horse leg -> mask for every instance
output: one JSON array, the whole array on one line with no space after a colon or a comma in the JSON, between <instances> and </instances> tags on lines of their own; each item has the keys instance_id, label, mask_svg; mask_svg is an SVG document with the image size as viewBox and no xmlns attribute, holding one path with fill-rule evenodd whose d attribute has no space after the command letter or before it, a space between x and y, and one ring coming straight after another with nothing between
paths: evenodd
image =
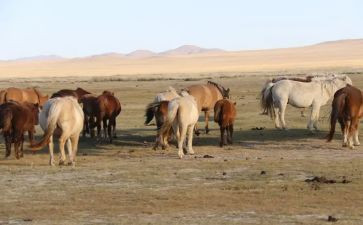
<instances>
[{"instance_id":1,"label":"horse leg","mask_svg":"<svg viewBox=\"0 0 363 225\"><path fill-rule=\"evenodd\" d=\"M301 117L305 117L305 114L304 113L306 108L302 108L304 109L301 109L300 114L301 112Z\"/></svg>"},{"instance_id":2,"label":"horse leg","mask_svg":"<svg viewBox=\"0 0 363 225\"><path fill-rule=\"evenodd\" d=\"M49 144L48 145L50 155L50 159L49 163L51 166L55 166L54 153L54 149L53 136L51 136L49 140L50 140Z\"/></svg>"},{"instance_id":3,"label":"horse leg","mask_svg":"<svg viewBox=\"0 0 363 225\"><path fill-rule=\"evenodd\" d=\"M210 133L209 132L208 121L209 123L209 112L207 109L205 112L205 125L206 123L205 128L206 134Z\"/></svg>"},{"instance_id":4,"label":"horse leg","mask_svg":"<svg viewBox=\"0 0 363 225\"><path fill-rule=\"evenodd\" d=\"M104 117L103 120L103 128L104 140L108 139L107 138L107 129L108 125L107 122L108 122L107 118Z\"/></svg>"},{"instance_id":5,"label":"horse leg","mask_svg":"<svg viewBox=\"0 0 363 225\"><path fill-rule=\"evenodd\" d=\"M101 135L101 125L102 119L101 115L98 115L96 119L97 129L97 136L99 142L102 138Z\"/></svg>"},{"instance_id":6,"label":"horse leg","mask_svg":"<svg viewBox=\"0 0 363 225\"><path fill-rule=\"evenodd\" d=\"M320 130L318 128L318 124L320 111L320 107L317 107L315 114L315 116L313 124L314 129L317 131Z\"/></svg>"},{"instance_id":7,"label":"horse leg","mask_svg":"<svg viewBox=\"0 0 363 225\"><path fill-rule=\"evenodd\" d=\"M358 127L359 123L357 123L357 125L354 135L354 145L356 146L360 146L359 135L359 131Z\"/></svg>"},{"instance_id":8,"label":"horse leg","mask_svg":"<svg viewBox=\"0 0 363 225\"><path fill-rule=\"evenodd\" d=\"M20 157L23 158L24 156L23 149L24 139L24 135L23 132L21 136L20 149Z\"/></svg>"},{"instance_id":9,"label":"horse leg","mask_svg":"<svg viewBox=\"0 0 363 225\"><path fill-rule=\"evenodd\" d=\"M192 147L193 133L194 129L194 125L190 125L188 128L188 132L187 130L188 134L188 154L192 155L195 154L193 149Z\"/></svg>"},{"instance_id":10,"label":"horse leg","mask_svg":"<svg viewBox=\"0 0 363 225\"><path fill-rule=\"evenodd\" d=\"M314 128L317 129L317 128L314 127L318 126L316 125L317 121L317 117L319 116L320 105L314 104L313 103L311 113L307 128L312 132Z\"/></svg>"},{"instance_id":11,"label":"horse leg","mask_svg":"<svg viewBox=\"0 0 363 225\"><path fill-rule=\"evenodd\" d=\"M19 131L14 131L13 136L14 143L15 155L17 159L21 159L20 158L19 148L21 144L21 133L17 132Z\"/></svg>"},{"instance_id":12,"label":"horse leg","mask_svg":"<svg viewBox=\"0 0 363 225\"><path fill-rule=\"evenodd\" d=\"M111 134L112 128L112 119L110 119L108 120L108 124L107 128L109 141L111 144L112 142L113 135Z\"/></svg>"},{"instance_id":13,"label":"horse leg","mask_svg":"<svg viewBox=\"0 0 363 225\"><path fill-rule=\"evenodd\" d=\"M84 123L83 132L82 136L85 137L87 132L88 134L89 132L89 125L88 118L89 120L88 116L85 115L84 118Z\"/></svg>"},{"instance_id":14,"label":"horse leg","mask_svg":"<svg viewBox=\"0 0 363 225\"><path fill-rule=\"evenodd\" d=\"M78 149L79 135L74 135L70 137L70 139L72 146L72 151L73 149L72 155L69 155L71 164L74 168L76 164L76 157Z\"/></svg>"},{"instance_id":15,"label":"horse leg","mask_svg":"<svg viewBox=\"0 0 363 225\"><path fill-rule=\"evenodd\" d=\"M227 140L229 144L233 144L233 124L230 124L227 129L229 129L229 138Z\"/></svg>"},{"instance_id":16,"label":"horse leg","mask_svg":"<svg viewBox=\"0 0 363 225\"><path fill-rule=\"evenodd\" d=\"M95 131L93 127L92 129L89 125L89 130L91 138L94 138L95 136ZM94 124L95 123L94 119L95 120L94 116L90 116L89 119L88 124Z\"/></svg>"},{"instance_id":17,"label":"horse leg","mask_svg":"<svg viewBox=\"0 0 363 225\"><path fill-rule=\"evenodd\" d=\"M347 121L345 124L343 134L343 145L341 146L346 147L348 146L348 135L351 124L351 121Z\"/></svg>"},{"instance_id":18,"label":"horse leg","mask_svg":"<svg viewBox=\"0 0 363 225\"><path fill-rule=\"evenodd\" d=\"M200 135L200 132L198 128L198 125L196 124L194 129L194 133L198 136Z\"/></svg>"},{"instance_id":19,"label":"horse leg","mask_svg":"<svg viewBox=\"0 0 363 225\"><path fill-rule=\"evenodd\" d=\"M113 118L112 121L112 129L113 137L116 138L117 138L116 129L116 118Z\"/></svg>"},{"instance_id":20,"label":"horse leg","mask_svg":"<svg viewBox=\"0 0 363 225\"><path fill-rule=\"evenodd\" d=\"M225 138L224 137L225 127L223 127L222 123L220 126L220 147L224 147L222 146L226 143L224 143Z\"/></svg>"},{"instance_id":21,"label":"horse leg","mask_svg":"<svg viewBox=\"0 0 363 225\"><path fill-rule=\"evenodd\" d=\"M6 158L10 156L11 152L11 142L12 144L11 136L9 134L5 134L4 136L6 144L6 151L5 156Z\"/></svg>"},{"instance_id":22,"label":"horse leg","mask_svg":"<svg viewBox=\"0 0 363 225\"><path fill-rule=\"evenodd\" d=\"M67 138L62 134L60 138L59 139L60 156L59 161L59 165L64 165L64 164L66 160L65 151L64 147L65 149L65 144L67 140Z\"/></svg>"},{"instance_id":23,"label":"horse leg","mask_svg":"<svg viewBox=\"0 0 363 225\"><path fill-rule=\"evenodd\" d=\"M71 139L69 137L66 142L67 151L68 151L69 160L68 165L71 165L73 160L73 156L72 147Z\"/></svg>"},{"instance_id":24,"label":"horse leg","mask_svg":"<svg viewBox=\"0 0 363 225\"><path fill-rule=\"evenodd\" d=\"M358 125L359 122L357 118L353 118L350 127L348 135L348 145L350 149L354 149L354 137L357 131Z\"/></svg>"},{"instance_id":25,"label":"horse leg","mask_svg":"<svg viewBox=\"0 0 363 225\"><path fill-rule=\"evenodd\" d=\"M275 124L275 128L280 129L281 129L280 122L280 115L279 117L280 112L278 107L274 107L274 114L275 116L274 120Z\"/></svg>"},{"instance_id":26,"label":"horse leg","mask_svg":"<svg viewBox=\"0 0 363 225\"><path fill-rule=\"evenodd\" d=\"M284 102L280 102L279 110L280 112L279 117L282 124L282 128L285 130L287 130L287 129L285 121L285 113L287 105L287 101L282 101Z\"/></svg>"},{"instance_id":27,"label":"horse leg","mask_svg":"<svg viewBox=\"0 0 363 225\"><path fill-rule=\"evenodd\" d=\"M179 132L180 132L178 140L178 155L180 159L182 159L184 155L183 149L183 145L185 140L187 131L187 126L186 128L183 124L179 124Z\"/></svg>"}]
</instances>

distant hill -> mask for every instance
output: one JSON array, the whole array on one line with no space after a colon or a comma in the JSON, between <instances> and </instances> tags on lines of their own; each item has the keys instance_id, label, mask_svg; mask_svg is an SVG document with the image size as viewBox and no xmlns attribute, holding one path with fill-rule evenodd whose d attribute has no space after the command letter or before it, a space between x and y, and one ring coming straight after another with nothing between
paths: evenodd
<instances>
[{"instance_id":1,"label":"distant hill","mask_svg":"<svg viewBox=\"0 0 363 225\"><path fill-rule=\"evenodd\" d=\"M255 72L284 71L325 71L340 70L344 71L357 70L363 70L363 39L353 39L351 40L342 40L325 42L308 46L288 48L270 49L264 50L232 51L225 51L218 49L207 49L190 45L185 45L178 48L159 53L155 53L148 50L138 50L128 54L110 53L85 57L68 59L55 56L40 56L0 62L0 77L41 77L64 76L99 76L122 75L146 75L155 74L171 76L177 74L220 73Z\"/></svg>"}]
</instances>

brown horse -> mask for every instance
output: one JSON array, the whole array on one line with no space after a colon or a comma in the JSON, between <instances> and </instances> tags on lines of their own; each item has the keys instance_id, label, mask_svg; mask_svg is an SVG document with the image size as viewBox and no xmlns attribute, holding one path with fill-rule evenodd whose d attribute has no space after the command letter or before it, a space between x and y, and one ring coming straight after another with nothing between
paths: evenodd
<instances>
[{"instance_id":1,"label":"brown horse","mask_svg":"<svg viewBox=\"0 0 363 225\"><path fill-rule=\"evenodd\" d=\"M152 148L155 150L157 149L164 137L164 134L160 132L160 129L166 120L168 113L168 107L169 101L161 101L159 102L154 102L149 104L146 108L146 115L148 115L148 112L152 112L152 116L156 116L155 117L157 128L157 133L154 147ZM170 139L173 133L173 129L169 129L165 134L168 136L164 138L166 138ZM165 149L165 146L162 146L163 149Z\"/></svg>"},{"instance_id":2,"label":"brown horse","mask_svg":"<svg viewBox=\"0 0 363 225\"><path fill-rule=\"evenodd\" d=\"M194 97L197 103L199 112L204 110L205 116L205 124L206 122L205 128L207 135L209 132L208 124L209 116L209 111L213 109L216 102L221 99L225 98L229 99L229 95L230 89L226 89L222 86L216 83L210 81L209 80L207 84L199 85L194 85L190 86L185 89L188 93ZM196 132L197 136L199 133L197 130Z\"/></svg>"},{"instance_id":3,"label":"brown horse","mask_svg":"<svg viewBox=\"0 0 363 225\"><path fill-rule=\"evenodd\" d=\"M233 130L233 126L236 116L236 107L235 109L236 102L230 102L232 101L226 99L222 99L222 100L217 101L214 107L214 121L219 124L220 128L221 137L220 142L220 147L223 147L223 145L226 145L226 139L224 134L226 130L227 136L227 140L228 144L232 144Z\"/></svg>"},{"instance_id":4,"label":"brown horse","mask_svg":"<svg viewBox=\"0 0 363 225\"><path fill-rule=\"evenodd\" d=\"M24 103L25 102L33 104L38 104L41 108L48 99L48 95L44 95L35 88L30 88L22 89L11 87L0 92L0 104L2 104L9 101L15 101L20 103Z\"/></svg>"},{"instance_id":5,"label":"brown horse","mask_svg":"<svg viewBox=\"0 0 363 225\"><path fill-rule=\"evenodd\" d=\"M334 98L332 104L331 119L330 124L331 124L330 131L327 137L327 141L331 141L333 137L335 130L336 121L338 120L340 124L343 135L343 147L349 146L352 150L354 147L353 145L359 146L360 144L358 137L358 129L360 118L363 118L363 94L358 88L348 85L347 86L339 90L335 93Z\"/></svg>"},{"instance_id":6,"label":"brown horse","mask_svg":"<svg viewBox=\"0 0 363 225\"><path fill-rule=\"evenodd\" d=\"M89 94L91 94L91 93L83 89L78 87L76 90L64 89L60 90L57 92L52 94L51 98L59 97L72 96L76 98L79 102L81 100L82 96Z\"/></svg>"},{"instance_id":7,"label":"brown horse","mask_svg":"<svg viewBox=\"0 0 363 225\"><path fill-rule=\"evenodd\" d=\"M108 133L109 140L111 144L112 142L112 137L116 137L116 117L120 114L121 110L121 105L119 101L114 95L115 94L108 91L104 91L101 95L97 97L97 101L96 102L95 107L93 110L96 116L96 122L90 121L90 129L97 127L97 133L99 140L101 137L101 121L103 124L104 138L106 139ZM111 133L111 128L112 126L112 130L113 136ZM107 128L107 133L106 131Z\"/></svg>"},{"instance_id":8,"label":"brown horse","mask_svg":"<svg viewBox=\"0 0 363 225\"><path fill-rule=\"evenodd\" d=\"M29 136L29 140L32 145L33 141L33 135L35 131L34 126L38 124L38 116L39 110L37 104L35 105L28 103L19 103L14 101L10 101L1 105L0 106L0 128L2 130L6 144L6 152L5 157L10 156L11 150L11 144L14 143L15 155L17 159L23 156L23 152L24 132L28 131ZM19 152L19 147L20 149L20 155Z\"/></svg>"},{"instance_id":9,"label":"brown horse","mask_svg":"<svg viewBox=\"0 0 363 225\"><path fill-rule=\"evenodd\" d=\"M84 122L83 137L85 137L87 132L92 138L95 136L94 129L90 129L89 124L90 124L94 123L96 115L94 109L97 108L97 97L91 94L85 94L87 95L82 96L80 100L83 106L84 118Z\"/></svg>"}]
</instances>

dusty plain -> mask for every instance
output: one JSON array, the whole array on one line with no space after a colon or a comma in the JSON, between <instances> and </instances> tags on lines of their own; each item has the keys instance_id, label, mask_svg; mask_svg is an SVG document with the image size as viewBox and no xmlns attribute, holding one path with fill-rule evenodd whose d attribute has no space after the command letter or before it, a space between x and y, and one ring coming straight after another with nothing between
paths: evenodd
<instances>
[{"instance_id":1,"label":"dusty plain","mask_svg":"<svg viewBox=\"0 0 363 225\"><path fill-rule=\"evenodd\" d=\"M288 131L276 130L270 118L260 114L259 101L259 92L268 75L241 75L211 79L231 89L232 99L237 102L238 112L235 127L234 145L222 148L218 147L219 130L215 122L210 123L212 130L209 135L204 134L194 139L195 155L179 160L174 145L168 151L152 150L155 132L155 126L144 126L144 109L158 91L164 90L169 86L180 88L193 84L207 82L206 78L171 80L125 80L64 78L60 79L13 79L0 81L0 88L35 86L49 95L59 89L82 87L94 93L100 93L105 89L114 91L122 104L122 111L117 120L117 138L113 144L99 143L87 137L81 139L76 168L65 166L48 167L49 154L46 148L34 155L28 150L22 160L16 160L13 155L8 159L4 159L4 142L1 138L0 151L0 224L271 224L328 224L328 217L332 216L337 219L336 224L363 224L363 146L352 150L341 147L341 134L339 130L330 144L323 139L327 133L330 108L329 104L322 108L319 132L312 134L305 129L307 118L301 117L298 109L288 107L287 114ZM334 183L304 182L315 176L323 176L338 181ZM363 73L352 73L351 78L356 86L363 88ZM37 128L37 139L43 132ZM255 131L256 126L265 128ZM214 158L204 158L205 154Z\"/></svg>"}]
</instances>

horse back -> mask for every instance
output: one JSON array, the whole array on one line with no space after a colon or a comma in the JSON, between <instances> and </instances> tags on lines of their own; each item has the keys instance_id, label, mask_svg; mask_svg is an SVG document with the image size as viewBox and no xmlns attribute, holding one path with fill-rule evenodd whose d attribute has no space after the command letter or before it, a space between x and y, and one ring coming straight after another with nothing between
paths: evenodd
<instances>
[{"instance_id":1,"label":"horse back","mask_svg":"<svg viewBox=\"0 0 363 225\"><path fill-rule=\"evenodd\" d=\"M118 99L114 96L110 94L101 94L97 99L99 113L103 113L105 116L110 117L116 117L121 111L121 105Z\"/></svg>"},{"instance_id":2,"label":"horse back","mask_svg":"<svg viewBox=\"0 0 363 225\"><path fill-rule=\"evenodd\" d=\"M213 85L209 84L204 84L206 85L194 85L187 88L188 93L194 97L197 103L199 110L199 111L204 110L209 110L213 108L215 104L218 100L223 99L223 97L218 88Z\"/></svg>"}]
</instances>

